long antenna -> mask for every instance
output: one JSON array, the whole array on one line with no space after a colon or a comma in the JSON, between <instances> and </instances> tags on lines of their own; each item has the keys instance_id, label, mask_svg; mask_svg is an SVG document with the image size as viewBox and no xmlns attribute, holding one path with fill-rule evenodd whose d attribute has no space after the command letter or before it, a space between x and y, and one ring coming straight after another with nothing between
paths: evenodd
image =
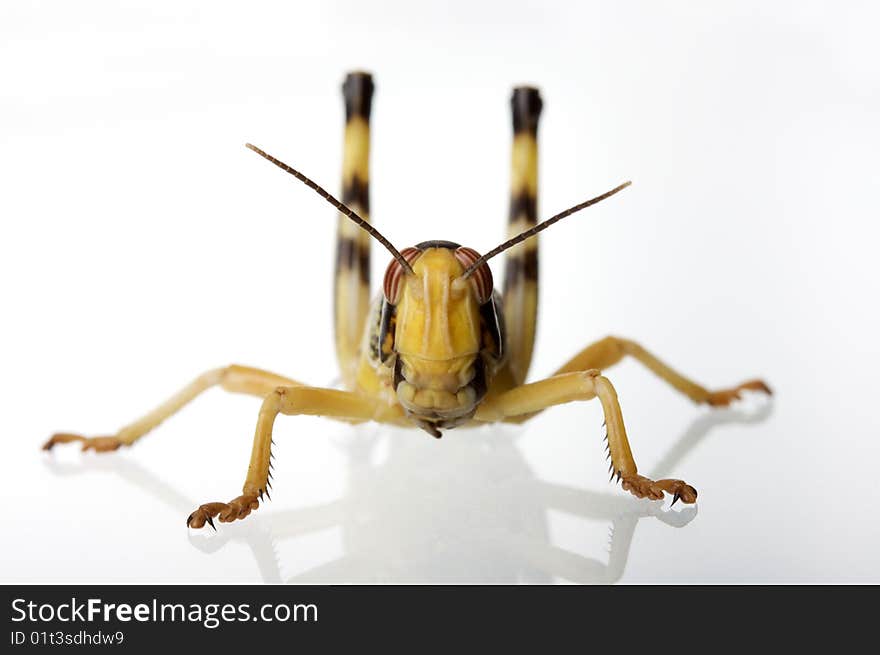
<instances>
[{"instance_id":1,"label":"long antenna","mask_svg":"<svg viewBox=\"0 0 880 655\"><path fill-rule=\"evenodd\" d=\"M467 278L488 260L506 250L530 238L566 217L608 198L631 185L632 181L628 181L601 195L581 203L563 211L510 239L479 258L463 273L462 277Z\"/></svg>"},{"instance_id":2,"label":"long antenna","mask_svg":"<svg viewBox=\"0 0 880 655\"><path fill-rule=\"evenodd\" d=\"M392 244L377 230L355 212L305 175L250 143L246 143L246 147L295 177L312 189L344 215L363 229L385 247L400 264L409 275L414 275L414 271L408 262Z\"/></svg>"}]
</instances>

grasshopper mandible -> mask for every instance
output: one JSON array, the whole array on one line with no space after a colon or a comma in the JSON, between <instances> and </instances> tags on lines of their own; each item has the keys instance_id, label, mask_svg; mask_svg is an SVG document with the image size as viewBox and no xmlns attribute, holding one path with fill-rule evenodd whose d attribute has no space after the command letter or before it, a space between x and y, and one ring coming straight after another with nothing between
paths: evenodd
<instances>
[{"instance_id":1,"label":"grasshopper mandible","mask_svg":"<svg viewBox=\"0 0 880 655\"><path fill-rule=\"evenodd\" d=\"M610 476L637 497L658 500L668 493L688 504L696 501L698 491L680 479L652 480L639 474L629 445L615 388L602 372L629 355L694 402L726 407L745 390L771 392L762 380L751 380L731 388L712 392L684 377L631 340L610 336L584 348L548 378L525 384L533 348L537 315L538 279L537 234L562 219L611 196L628 186L629 181L539 223L537 219L537 127L543 103L537 88L515 87L511 101L514 131L508 240L485 254L449 241L426 241L399 251L369 223L369 121L374 86L369 73L351 72L342 86L346 113L342 202L296 170L249 143L247 147L309 186L340 212L338 221L334 311L336 349L346 390L313 387L264 370L235 365L208 371L146 415L111 436L89 438L69 433L54 434L43 446L47 450L60 443L81 441L83 450L108 451L131 445L210 387L262 397L248 471L241 495L228 502L204 503L186 518L187 526L196 528L244 518L257 508L271 487L272 432L276 415L319 415L352 423L371 421L419 427L438 439L446 428L496 422L521 423L555 404L598 398L604 412ZM393 256L384 276L382 291L371 304L369 294L370 237L382 244ZM488 260L507 251L503 291L495 290Z\"/></svg>"}]
</instances>

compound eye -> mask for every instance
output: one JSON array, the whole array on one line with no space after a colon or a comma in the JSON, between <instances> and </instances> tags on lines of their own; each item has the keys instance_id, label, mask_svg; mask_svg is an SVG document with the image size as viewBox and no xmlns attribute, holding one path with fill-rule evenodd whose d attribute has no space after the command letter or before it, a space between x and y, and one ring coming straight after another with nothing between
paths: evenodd
<instances>
[{"instance_id":1,"label":"compound eye","mask_svg":"<svg viewBox=\"0 0 880 655\"><path fill-rule=\"evenodd\" d=\"M479 304L483 304L489 301L492 297L494 285L491 270L486 262L484 263L470 275L469 279L476 294ZM470 248L464 247L460 247L455 250L455 257L466 270L482 256L476 251Z\"/></svg>"},{"instance_id":2,"label":"compound eye","mask_svg":"<svg viewBox=\"0 0 880 655\"><path fill-rule=\"evenodd\" d=\"M401 281L406 274L402 266L396 259L392 259L386 270L383 283L383 290L386 301L393 305L397 304L402 287ZM410 247L402 250L401 254L406 261L411 265L417 259L421 252L418 248Z\"/></svg>"}]
</instances>

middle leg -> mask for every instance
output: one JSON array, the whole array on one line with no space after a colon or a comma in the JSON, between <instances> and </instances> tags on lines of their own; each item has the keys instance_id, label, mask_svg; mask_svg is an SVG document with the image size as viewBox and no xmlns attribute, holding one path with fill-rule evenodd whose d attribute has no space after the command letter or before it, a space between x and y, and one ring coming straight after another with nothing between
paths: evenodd
<instances>
[{"instance_id":1,"label":"middle leg","mask_svg":"<svg viewBox=\"0 0 880 655\"><path fill-rule=\"evenodd\" d=\"M609 336L585 348L555 372L554 375L593 369L606 370L626 356L630 356L637 360L661 379L696 403L714 406L726 406L740 397L742 391L746 390L763 392L768 394L772 393L769 387L760 379L749 380L734 387L713 391L705 388L682 375L650 353L637 343L628 339Z\"/></svg>"},{"instance_id":2,"label":"middle leg","mask_svg":"<svg viewBox=\"0 0 880 655\"><path fill-rule=\"evenodd\" d=\"M81 442L83 451L92 449L98 452L108 452L124 446L130 446L180 410L208 389L218 386L229 392L253 395L263 397L279 385L296 386L302 384L294 380L266 371L250 367L233 365L211 370L201 375L153 410L119 430L115 435L109 436L86 437L78 434L68 433L55 433L43 446L43 450L50 450L59 443Z\"/></svg>"}]
</instances>

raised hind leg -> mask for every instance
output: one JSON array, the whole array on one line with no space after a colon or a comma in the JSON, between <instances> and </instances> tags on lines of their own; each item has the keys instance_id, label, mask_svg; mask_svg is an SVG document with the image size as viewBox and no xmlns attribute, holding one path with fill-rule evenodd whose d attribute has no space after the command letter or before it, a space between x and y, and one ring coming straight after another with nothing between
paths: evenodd
<instances>
[{"instance_id":1,"label":"raised hind leg","mask_svg":"<svg viewBox=\"0 0 880 655\"><path fill-rule=\"evenodd\" d=\"M279 386L297 386L302 384L286 377L254 368L234 365L216 369L204 373L152 411L110 436L88 437L70 433L56 433L43 446L43 450L49 450L58 444L73 442L82 443L82 450L92 450L103 452L115 450L122 446L131 445L165 420L177 412L206 390L217 385L230 392L247 394L263 397Z\"/></svg>"},{"instance_id":2,"label":"raised hind leg","mask_svg":"<svg viewBox=\"0 0 880 655\"><path fill-rule=\"evenodd\" d=\"M505 253L505 272L503 288L503 304L510 378L513 384L523 384L530 365L536 332L538 293L538 237L534 237L511 248ZM538 149L537 132L542 103L538 90L531 87L516 87L513 92L511 103L514 134L511 159L511 193L508 226L508 237L513 237L537 224Z\"/></svg>"},{"instance_id":3,"label":"raised hind leg","mask_svg":"<svg viewBox=\"0 0 880 655\"><path fill-rule=\"evenodd\" d=\"M334 290L334 316L336 352L343 378L348 388L354 388L360 346L364 324L370 308L370 236L341 214L338 219ZM352 72L347 75L342 88L344 97L346 118L342 180L342 201L369 222L369 187L370 117L373 83L370 74L362 72Z\"/></svg>"}]
</instances>

